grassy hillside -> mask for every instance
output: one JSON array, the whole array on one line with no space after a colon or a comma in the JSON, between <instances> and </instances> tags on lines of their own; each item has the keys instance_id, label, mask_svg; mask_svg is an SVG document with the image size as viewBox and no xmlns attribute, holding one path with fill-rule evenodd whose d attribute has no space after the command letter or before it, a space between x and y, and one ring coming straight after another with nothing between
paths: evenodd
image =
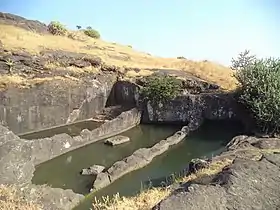
<instances>
[{"instance_id":1,"label":"grassy hillside","mask_svg":"<svg viewBox=\"0 0 280 210\"><path fill-rule=\"evenodd\" d=\"M41 35L10 25L0 24L0 39L6 50L17 50L19 49L27 51L33 54L38 54L42 49L61 50L72 52L85 53L87 54L100 57L106 64L111 65L131 67L136 67L141 69L140 73L132 71L127 72L127 76L131 77L139 75L148 75L152 73L151 69L166 69L183 72L190 76L194 76L207 81L220 85L222 88L230 90L236 88L236 80L232 76L232 72L229 68L207 61L197 62L185 59L169 58L164 58L152 56L146 53L136 51L130 46L121 45L91 38L78 31L70 33L72 38L65 36ZM15 80L19 80L21 78L10 78L7 79ZM5 75L5 80L8 78Z\"/></svg>"}]
</instances>

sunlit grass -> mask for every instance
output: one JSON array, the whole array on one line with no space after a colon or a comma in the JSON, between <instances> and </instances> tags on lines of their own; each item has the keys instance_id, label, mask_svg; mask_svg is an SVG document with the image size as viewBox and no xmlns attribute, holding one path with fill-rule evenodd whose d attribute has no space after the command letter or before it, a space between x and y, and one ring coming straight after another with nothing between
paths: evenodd
<instances>
[{"instance_id":1,"label":"sunlit grass","mask_svg":"<svg viewBox=\"0 0 280 210\"><path fill-rule=\"evenodd\" d=\"M18 192L17 194L17 189L13 186L0 185L0 209L3 210L42 210L42 206L38 204L34 201L35 202L26 201L22 196L21 198Z\"/></svg>"},{"instance_id":2,"label":"sunlit grass","mask_svg":"<svg viewBox=\"0 0 280 210\"><path fill-rule=\"evenodd\" d=\"M111 65L131 67L136 67L144 70L137 72L133 72L133 70L127 73L129 77L149 74L148 69L173 69L177 71L183 71L207 81L220 85L223 89L231 90L236 87L236 79L232 76L233 72L230 69L221 65L207 61L193 61L185 59L184 60L175 58L163 58L150 55L146 53L136 51L132 48L126 45L122 45L106 42L102 40L93 39L86 36L80 32L71 32L75 40L66 36L41 35L12 26L0 24L0 39L6 50L17 50L22 49L33 54L37 54L44 49L57 50L62 50L71 52L84 53L95 56L99 56L106 64Z\"/></svg>"},{"instance_id":3,"label":"sunlit grass","mask_svg":"<svg viewBox=\"0 0 280 210\"><path fill-rule=\"evenodd\" d=\"M111 198L107 197L104 197L99 200L94 198L93 204L93 208L99 210L149 210L158 203L165 198L172 192L170 187L160 187L156 188L152 187L152 188L145 190L141 191L138 195L131 197L122 197L117 194ZM225 160L212 162L209 167L198 171L197 173L188 176L182 177L174 177L174 182L187 182L203 176L211 175L219 173L225 167L232 163L233 159L223 159Z\"/></svg>"},{"instance_id":4,"label":"sunlit grass","mask_svg":"<svg viewBox=\"0 0 280 210\"><path fill-rule=\"evenodd\" d=\"M104 197L99 200L95 199L93 202L94 209L101 210L149 210L162 200L172 193L171 189L168 187L162 187L156 188L152 187L152 188L145 190L141 191L138 195L131 197L122 197L117 194L111 198L107 197ZM210 163L209 167L200 170L196 173L187 176L179 177L174 176L172 180L176 183L185 183L196 179L205 176L209 176L217 174L223 170L226 167L232 164L235 158L233 157L224 157ZM259 154L267 154L280 153L280 148L272 149L260 149L257 148L253 149L241 149L242 151L254 153L255 151L256 156L249 156L256 161L260 160Z\"/></svg>"}]
</instances>

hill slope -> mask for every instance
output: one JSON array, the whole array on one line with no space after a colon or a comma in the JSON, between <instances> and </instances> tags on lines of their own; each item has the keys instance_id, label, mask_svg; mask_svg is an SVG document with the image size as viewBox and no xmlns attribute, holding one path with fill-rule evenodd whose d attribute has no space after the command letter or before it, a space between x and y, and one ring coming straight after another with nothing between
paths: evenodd
<instances>
[{"instance_id":1,"label":"hill slope","mask_svg":"<svg viewBox=\"0 0 280 210\"><path fill-rule=\"evenodd\" d=\"M2 43L2 47L7 51L26 51L33 55L39 55L42 50L61 50L76 53L84 53L90 56L96 56L102 59L103 62L109 65L114 65L120 67L127 66L125 67L138 68L142 70L135 71L133 70L126 72L126 76L131 77L139 75L148 75L152 73L154 69L166 69L170 70L169 73L175 73L184 76L197 77L203 80L220 85L222 88L230 90L235 88L236 84L236 80L232 76L232 72L229 68L207 61L198 62L185 59L155 57L149 54L135 51L132 47L116 44L94 39L86 36L80 31L70 32L69 37L65 36L54 36L47 33L44 29L45 25L37 21L33 21L9 14L4 13L0 13L0 39ZM3 80L7 81L9 78L12 82L12 78L6 75ZM40 34L36 32L42 32Z\"/></svg>"}]
</instances>

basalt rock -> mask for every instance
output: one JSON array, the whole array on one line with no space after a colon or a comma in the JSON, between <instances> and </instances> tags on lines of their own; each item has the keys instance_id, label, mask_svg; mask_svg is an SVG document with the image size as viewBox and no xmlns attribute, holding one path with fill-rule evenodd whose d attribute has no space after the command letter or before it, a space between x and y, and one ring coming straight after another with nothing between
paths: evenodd
<instances>
[{"instance_id":1,"label":"basalt rock","mask_svg":"<svg viewBox=\"0 0 280 210\"><path fill-rule=\"evenodd\" d=\"M276 138L260 138L245 136L236 136L227 146L227 151L213 158L209 163L210 167L212 163L217 161L222 162L231 159L232 163L222 169L221 172L211 175L206 174L188 182L184 183L179 186L166 198L153 207L153 210L165 210L174 209L178 210L193 209L207 209L211 210L220 209L230 210L239 209L277 209L280 205L279 195L280 193L280 152L280 139ZM196 170L195 164L191 164L194 174ZM200 159L198 162L201 163Z\"/></svg>"},{"instance_id":2,"label":"basalt rock","mask_svg":"<svg viewBox=\"0 0 280 210\"><path fill-rule=\"evenodd\" d=\"M111 146L114 146L125 143L130 141L130 138L126 136L119 136L121 135L117 136L111 137L105 140L104 143Z\"/></svg>"},{"instance_id":3,"label":"basalt rock","mask_svg":"<svg viewBox=\"0 0 280 210\"><path fill-rule=\"evenodd\" d=\"M176 99L167 101L166 103L155 103L151 101L147 102L144 108L143 118L142 121L148 123L156 122L161 123L182 123L189 124L190 129L193 130L197 129L203 122L205 120L238 120L239 116L237 110L237 104L232 94L213 93L205 94L201 93L196 95L190 94L183 96L177 97Z\"/></svg>"},{"instance_id":4,"label":"basalt rock","mask_svg":"<svg viewBox=\"0 0 280 210\"><path fill-rule=\"evenodd\" d=\"M187 135L189 130L185 125L182 130L178 131L173 135L169 137L165 140L162 140L150 148L141 148L137 150L131 155L127 157L122 160L116 162L106 171L97 175L97 177L93 184L93 189L96 190L105 187L126 174L143 167L147 165L157 156L163 153L168 150L171 146L176 144L183 140Z\"/></svg>"},{"instance_id":5,"label":"basalt rock","mask_svg":"<svg viewBox=\"0 0 280 210\"><path fill-rule=\"evenodd\" d=\"M94 165L88 168L82 169L81 174L82 175L97 175L102 172L105 168L104 166L98 165Z\"/></svg>"},{"instance_id":6,"label":"basalt rock","mask_svg":"<svg viewBox=\"0 0 280 210\"><path fill-rule=\"evenodd\" d=\"M46 25L36 20L29 20L19 16L13 14L0 12L0 23L2 24L13 25L30 31L39 33L43 34L47 34L49 33Z\"/></svg>"},{"instance_id":7,"label":"basalt rock","mask_svg":"<svg viewBox=\"0 0 280 210\"><path fill-rule=\"evenodd\" d=\"M79 203L84 196L76 194L71 190L66 190L53 188L46 186L39 186L31 184L32 177L35 170L35 165L37 160L34 157L34 150L40 149L34 145L31 140L25 140L21 139L2 125L0 125L0 184L11 186L16 189L16 193L20 193L21 197L25 199L42 205L44 210L66 210L71 209ZM49 148L44 148L47 150Z\"/></svg>"}]
</instances>

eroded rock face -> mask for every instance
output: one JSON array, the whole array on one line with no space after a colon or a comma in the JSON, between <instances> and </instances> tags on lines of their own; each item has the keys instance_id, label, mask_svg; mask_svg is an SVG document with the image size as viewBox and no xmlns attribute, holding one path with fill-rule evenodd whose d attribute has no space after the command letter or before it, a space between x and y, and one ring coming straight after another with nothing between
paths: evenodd
<instances>
[{"instance_id":1,"label":"eroded rock face","mask_svg":"<svg viewBox=\"0 0 280 210\"><path fill-rule=\"evenodd\" d=\"M30 31L44 34L48 34L47 26L44 24L36 20L29 20L19 16L13 14L0 12L0 23L2 24L13 25Z\"/></svg>"},{"instance_id":2,"label":"eroded rock face","mask_svg":"<svg viewBox=\"0 0 280 210\"><path fill-rule=\"evenodd\" d=\"M1 139L0 146L0 184L13 184L24 185L30 182L32 178L35 167L31 154L31 144L27 141L22 140L10 131L0 125L0 131L4 132L0 134L0 141Z\"/></svg>"},{"instance_id":3,"label":"eroded rock face","mask_svg":"<svg viewBox=\"0 0 280 210\"><path fill-rule=\"evenodd\" d=\"M243 209L278 209L280 205L279 194L280 196L280 152L280 139L272 138L260 138L244 136L235 137L228 145L227 151L218 156L213 159L222 161L226 158L230 158L234 160L230 166L226 167L219 173L215 175L202 177L186 183L177 188L173 193L154 207L153 210L165 210L174 209L178 210L193 209L207 209L211 210L222 209L226 210Z\"/></svg>"},{"instance_id":4,"label":"eroded rock face","mask_svg":"<svg viewBox=\"0 0 280 210\"><path fill-rule=\"evenodd\" d=\"M10 88L4 91L0 91L0 97L1 101L0 108L0 122L5 125L10 127L10 129L16 133L23 133L73 122L77 120L82 120L92 118L98 113L102 111L106 104L107 99L114 82L115 77L114 75L108 76L102 76L97 80L86 79L83 81L73 81L53 80L42 83L33 87L24 89L16 88ZM15 104L21 104L16 106Z\"/></svg>"},{"instance_id":5,"label":"eroded rock face","mask_svg":"<svg viewBox=\"0 0 280 210\"><path fill-rule=\"evenodd\" d=\"M82 130L81 135L73 137L65 133L58 134L51 137L39 139L29 140L25 141L30 143L30 148L31 152L30 156L33 158L33 162L37 165L41 163L56 157L70 151L91 143L92 143L110 136L118 134L127 130L139 124L141 117L141 112L135 108L130 110L123 112L115 118L111 120L105 122L97 128L91 131L86 129Z\"/></svg>"},{"instance_id":6,"label":"eroded rock face","mask_svg":"<svg viewBox=\"0 0 280 210\"><path fill-rule=\"evenodd\" d=\"M97 175L102 172L105 168L104 166L100 165L94 165L88 168L82 169L81 174L82 175Z\"/></svg>"},{"instance_id":7,"label":"eroded rock face","mask_svg":"<svg viewBox=\"0 0 280 210\"><path fill-rule=\"evenodd\" d=\"M30 141L21 139L2 125L0 125L0 184L11 185L17 188L17 193L21 193L25 199L42 205L44 210L67 210L71 209L79 203L84 196L76 194L71 190L66 190L55 188L56 189L46 186L42 186L32 185L31 182L35 168L35 164L37 160L33 157L41 153L43 156L44 149L48 151L48 147L44 148L44 142L38 142L40 146L35 147L31 140ZM35 150L38 150L36 154ZM41 149L39 149L41 145Z\"/></svg>"},{"instance_id":8,"label":"eroded rock face","mask_svg":"<svg viewBox=\"0 0 280 210\"><path fill-rule=\"evenodd\" d=\"M189 123L189 126L194 130L198 128L202 124L204 119L211 120L223 120L234 119L238 118L237 113L237 105L233 95L216 93L207 94L201 94L194 95L190 94L176 98L165 103L154 103L150 101L145 105L143 116L143 122L153 122L176 123Z\"/></svg>"},{"instance_id":9,"label":"eroded rock face","mask_svg":"<svg viewBox=\"0 0 280 210\"><path fill-rule=\"evenodd\" d=\"M64 190L59 188L52 188L48 186L43 186L31 184L21 189L21 192L24 196L26 200L32 201L41 204L44 210L66 210L73 209L84 197L85 196L74 193L72 190L66 189L68 190Z\"/></svg>"}]
</instances>

